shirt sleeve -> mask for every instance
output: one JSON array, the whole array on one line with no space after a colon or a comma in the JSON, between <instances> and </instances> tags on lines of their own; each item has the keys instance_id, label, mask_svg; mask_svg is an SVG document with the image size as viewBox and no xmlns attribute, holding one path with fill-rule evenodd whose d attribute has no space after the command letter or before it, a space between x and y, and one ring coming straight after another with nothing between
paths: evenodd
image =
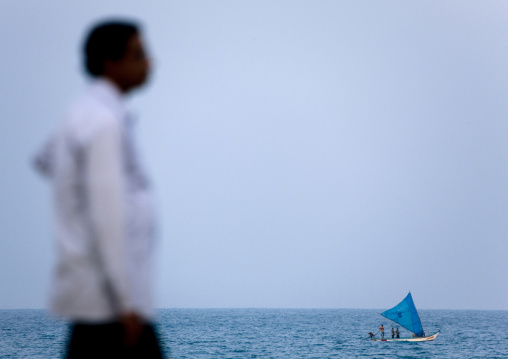
<instances>
[{"instance_id":1,"label":"shirt sleeve","mask_svg":"<svg viewBox=\"0 0 508 359\"><path fill-rule=\"evenodd\" d=\"M85 177L90 219L94 233L95 245L99 254L103 271L109 288L111 290L115 306L122 312L132 310L132 300L130 296L126 259L125 226L125 213L123 193L124 187L122 173L122 142L121 129L116 121L111 120L100 126L88 142L85 151L86 164Z\"/></svg>"},{"instance_id":2,"label":"shirt sleeve","mask_svg":"<svg viewBox=\"0 0 508 359\"><path fill-rule=\"evenodd\" d=\"M51 177L53 173L54 161L53 155L53 151L55 146L55 140L52 136L35 155L33 159L33 164L35 168L39 173L45 177Z\"/></svg>"}]
</instances>

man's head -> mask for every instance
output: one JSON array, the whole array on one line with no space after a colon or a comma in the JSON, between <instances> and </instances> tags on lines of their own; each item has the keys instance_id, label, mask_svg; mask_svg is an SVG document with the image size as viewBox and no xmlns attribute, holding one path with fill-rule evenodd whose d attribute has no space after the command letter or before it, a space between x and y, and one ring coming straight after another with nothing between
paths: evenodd
<instances>
[{"instance_id":1,"label":"man's head","mask_svg":"<svg viewBox=\"0 0 508 359\"><path fill-rule=\"evenodd\" d=\"M93 77L105 77L112 81L119 87L122 92L127 92L134 88L142 85L146 81L150 67L139 32L138 26L134 23L115 21L98 24L90 32L85 42L84 50L86 71Z\"/></svg>"}]
</instances>

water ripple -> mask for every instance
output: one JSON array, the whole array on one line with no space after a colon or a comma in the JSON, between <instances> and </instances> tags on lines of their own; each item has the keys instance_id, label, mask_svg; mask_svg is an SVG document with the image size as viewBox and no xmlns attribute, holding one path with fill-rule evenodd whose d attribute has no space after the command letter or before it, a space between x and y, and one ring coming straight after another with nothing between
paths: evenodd
<instances>
[{"instance_id":1,"label":"water ripple","mask_svg":"<svg viewBox=\"0 0 508 359\"><path fill-rule=\"evenodd\" d=\"M229 358L233 359L256 358L402 358L406 359L445 358L508 358L508 311L452 311L424 310L420 312L427 334L440 329L441 333L435 341L423 343L393 342L373 342L366 339L367 333L378 327L380 318L377 311L336 309L321 310L293 309L163 309L158 312L158 329L162 344L174 359ZM0 358L59 358L64 348L67 325L63 321L55 319L42 310L0 310Z\"/></svg>"}]
</instances>

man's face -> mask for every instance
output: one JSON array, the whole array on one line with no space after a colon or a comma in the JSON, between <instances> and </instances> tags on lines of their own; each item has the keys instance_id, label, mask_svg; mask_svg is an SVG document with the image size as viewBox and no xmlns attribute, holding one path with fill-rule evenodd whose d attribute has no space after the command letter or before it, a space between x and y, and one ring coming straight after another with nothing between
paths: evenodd
<instances>
[{"instance_id":1,"label":"man's face","mask_svg":"<svg viewBox=\"0 0 508 359\"><path fill-rule=\"evenodd\" d=\"M114 81L120 88L123 92L127 92L144 84L148 77L150 70L150 64L145 51L141 38L138 34L134 34L129 38L126 48L125 54L120 60L114 61L107 61L105 64L105 75Z\"/></svg>"}]
</instances>

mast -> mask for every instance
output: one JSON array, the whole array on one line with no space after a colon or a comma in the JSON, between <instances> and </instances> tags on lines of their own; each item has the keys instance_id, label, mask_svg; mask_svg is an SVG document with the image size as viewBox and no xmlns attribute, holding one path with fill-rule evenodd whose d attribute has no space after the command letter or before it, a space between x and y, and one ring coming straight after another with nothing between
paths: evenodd
<instances>
[{"instance_id":1,"label":"mast","mask_svg":"<svg viewBox=\"0 0 508 359\"><path fill-rule=\"evenodd\" d=\"M420 324L420 326L422 329L422 336L425 335L425 331L423 329L423 325L421 323L421 319L419 315L419 313L416 309L416 305L415 307L414 302L411 295L411 294L410 290L408 295L411 296L411 300L413 301L413 305L415 309L415 314L416 312L417 319Z\"/></svg>"}]
</instances>

